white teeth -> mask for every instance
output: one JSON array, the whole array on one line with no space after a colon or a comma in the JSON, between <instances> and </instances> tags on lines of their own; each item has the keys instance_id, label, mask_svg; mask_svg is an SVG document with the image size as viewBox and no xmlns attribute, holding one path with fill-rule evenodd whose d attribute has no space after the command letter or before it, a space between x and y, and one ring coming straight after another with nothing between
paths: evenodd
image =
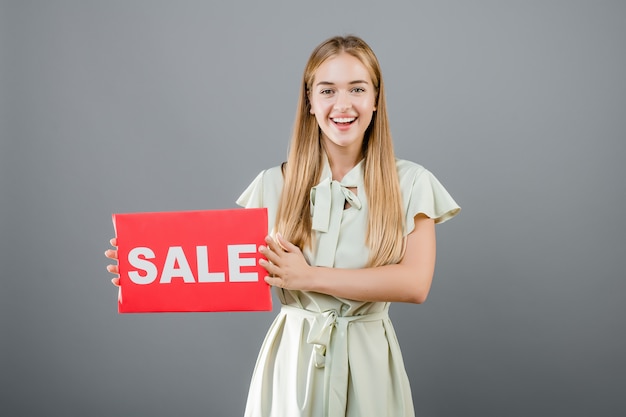
<instances>
[{"instance_id":1,"label":"white teeth","mask_svg":"<svg viewBox=\"0 0 626 417\"><path fill-rule=\"evenodd\" d=\"M332 120L336 123L349 123L355 120L355 118L333 118Z\"/></svg>"}]
</instances>

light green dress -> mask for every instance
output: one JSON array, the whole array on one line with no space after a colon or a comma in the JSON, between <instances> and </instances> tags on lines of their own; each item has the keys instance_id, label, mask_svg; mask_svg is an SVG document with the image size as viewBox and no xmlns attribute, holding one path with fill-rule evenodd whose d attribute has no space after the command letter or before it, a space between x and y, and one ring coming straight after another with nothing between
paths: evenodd
<instances>
[{"instance_id":1,"label":"light green dress","mask_svg":"<svg viewBox=\"0 0 626 417\"><path fill-rule=\"evenodd\" d=\"M411 392L399 345L388 314L389 303L356 301L313 292L287 290L275 288L283 306L270 328L262 345L252 377L245 413L245 417L395 417L414 416ZM326 160L321 182L311 190L311 209L315 248L303 252L310 265L343 268L363 268L368 258L368 250L365 244L368 208L363 182L362 162L356 165L340 182L334 180ZM413 231L415 214L423 213L441 223L456 215L460 208L438 180L425 168L409 161L396 160L406 217L405 235ZM275 167L261 172L237 200L238 205L249 208L264 207L268 209L269 230L272 231L283 182L281 167ZM350 192L349 187L356 187L356 193ZM350 208L343 209L347 199Z\"/></svg>"}]
</instances>

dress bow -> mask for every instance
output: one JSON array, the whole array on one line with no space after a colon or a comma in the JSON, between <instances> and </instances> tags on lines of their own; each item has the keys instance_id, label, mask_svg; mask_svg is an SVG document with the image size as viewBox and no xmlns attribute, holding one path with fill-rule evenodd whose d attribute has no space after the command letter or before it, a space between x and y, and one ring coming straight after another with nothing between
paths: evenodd
<instances>
[{"instance_id":1,"label":"dress bow","mask_svg":"<svg viewBox=\"0 0 626 417\"><path fill-rule=\"evenodd\" d=\"M312 188L310 193L311 209L311 214L313 218L312 227L315 230L326 233L328 232L330 224L331 215L335 215L338 210L343 211L345 202L346 201L353 207L360 210L363 205L357 195L348 188L357 186L345 185L338 181L326 178L317 185Z\"/></svg>"},{"instance_id":2,"label":"dress bow","mask_svg":"<svg viewBox=\"0 0 626 417\"><path fill-rule=\"evenodd\" d=\"M331 334L336 322L337 314L333 309L319 314L314 320L311 326L307 339L307 343L315 345L313 349L315 355L314 364L316 368L323 368L325 365L326 351L330 343Z\"/></svg>"},{"instance_id":3,"label":"dress bow","mask_svg":"<svg viewBox=\"0 0 626 417\"><path fill-rule=\"evenodd\" d=\"M353 208L360 210L362 207L362 203L358 196L348 188L353 185L347 185L333 179L327 177L317 185L312 188L310 194L312 222L312 229L318 232L317 240L317 255L315 261L316 266L334 267L335 255L338 242L344 208L346 200Z\"/></svg>"}]
</instances>

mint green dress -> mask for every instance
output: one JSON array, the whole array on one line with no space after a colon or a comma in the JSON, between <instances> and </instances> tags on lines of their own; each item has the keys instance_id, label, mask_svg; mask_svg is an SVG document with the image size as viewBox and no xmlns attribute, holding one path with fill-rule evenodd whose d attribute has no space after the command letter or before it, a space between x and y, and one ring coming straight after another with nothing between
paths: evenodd
<instances>
[{"instance_id":1,"label":"mint green dress","mask_svg":"<svg viewBox=\"0 0 626 417\"><path fill-rule=\"evenodd\" d=\"M398 341L388 314L390 303L357 301L318 293L275 288L282 307L265 337L253 372L245 413L245 417L414 417L412 396ZM334 180L326 160L320 183L311 190L311 212L315 246L303 252L310 265L343 268L363 268L368 260L368 250L365 244L368 207L363 181L362 161L339 182ZM405 236L414 229L414 215L422 212L439 224L459 213L459 206L436 178L422 166L405 160L396 160L406 217ZM279 166L260 173L236 201L245 208L267 207L269 228L271 234L284 179ZM344 209L346 199L350 207ZM356 193L349 191L356 186Z\"/></svg>"}]
</instances>

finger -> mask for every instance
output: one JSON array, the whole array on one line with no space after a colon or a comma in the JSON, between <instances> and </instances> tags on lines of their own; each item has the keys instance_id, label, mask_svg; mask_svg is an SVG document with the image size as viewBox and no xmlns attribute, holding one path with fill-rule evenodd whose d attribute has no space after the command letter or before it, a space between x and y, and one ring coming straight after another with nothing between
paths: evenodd
<instances>
[{"instance_id":1,"label":"finger","mask_svg":"<svg viewBox=\"0 0 626 417\"><path fill-rule=\"evenodd\" d=\"M116 250L106 250L104 254L108 258L117 260L118 258L118 251Z\"/></svg>"},{"instance_id":2,"label":"finger","mask_svg":"<svg viewBox=\"0 0 626 417\"><path fill-rule=\"evenodd\" d=\"M299 247L295 245L287 240L279 233L277 233L276 236L278 244L280 245L282 249L288 252L299 251Z\"/></svg>"},{"instance_id":3,"label":"finger","mask_svg":"<svg viewBox=\"0 0 626 417\"><path fill-rule=\"evenodd\" d=\"M279 255L270 248L266 246L260 246L259 249L259 253L260 253L267 259L265 260L275 264L278 264L280 259Z\"/></svg>"},{"instance_id":4,"label":"finger","mask_svg":"<svg viewBox=\"0 0 626 417\"><path fill-rule=\"evenodd\" d=\"M119 278L112 278L111 281L113 284L114 285L118 287L120 286L119 282Z\"/></svg>"},{"instance_id":5,"label":"finger","mask_svg":"<svg viewBox=\"0 0 626 417\"><path fill-rule=\"evenodd\" d=\"M114 274L119 274L119 269L117 265L108 265L107 267L107 271Z\"/></svg>"},{"instance_id":6,"label":"finger","mask_svg":"<svg viewBox=\"0 0 626 417\"><path fill-rule=\"evenodd\" d=\"M260 259L259 261L259 265L263 267L268 273L269 275L274 276L278 275L279 273L279 268L274 264L264 259Z\"/></svg>"},{"instance_id":7,"label":"finger","mask_svg":"<svg viewBox=\"0 0 626 417\"><path fill-rule=\"evenodd\" d=\"M111 245L116 247L118 246L117 243L117 239L116 237L111 239L110 238L110 243Z\"/></svg>"},{"instance_id":8,"label":"finger","mask_svg":"<svg viewBox=\"0 0 626 417\"><path fill-rule=\"evenodd\" d=\"M273 251L277 253L284 251L284 250L276 240L271 236L266 236L265 240L267 244L268 247Z\"/></svg>"},{"instance_id":9,"label":"finger","mask_svg":"<svg viewBox=\"0 0 626 417\"><path fill-rule=\"evenodd\" d=\"M266 283L272 286L278 287L282 287L282 279L281 279L277 277L266 276L264 279Z\"/></svg>"}]
</instances>

